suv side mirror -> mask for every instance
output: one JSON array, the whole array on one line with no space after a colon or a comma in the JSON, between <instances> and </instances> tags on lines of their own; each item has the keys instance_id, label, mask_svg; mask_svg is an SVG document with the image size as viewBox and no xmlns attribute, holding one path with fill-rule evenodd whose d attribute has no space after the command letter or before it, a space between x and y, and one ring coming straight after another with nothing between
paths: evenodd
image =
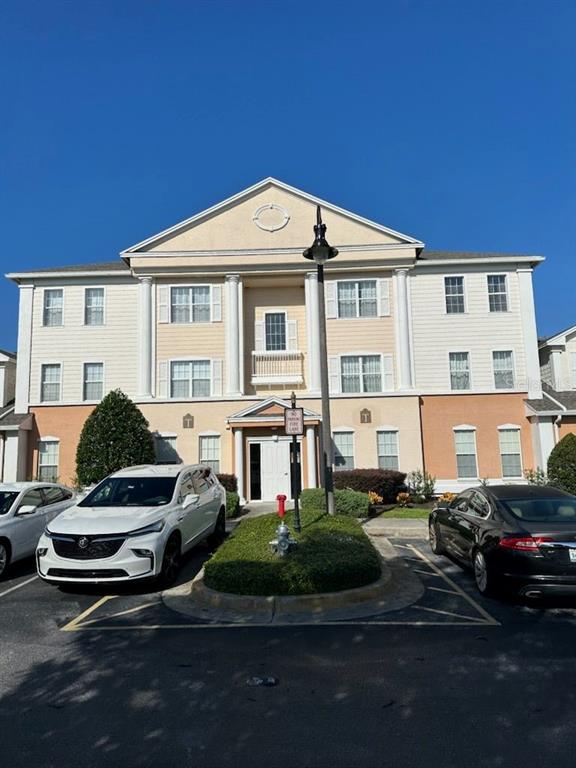
<instances>
[{"instance_id":1,"label":"suv side mirror","mask_svg":"<svg viewBox=\"0 0 576 768\"><path fill-rule=\"evenodd\" d=\"M183 503L184 508L194 505L198 503L199 499L199 494L194 493L190 493L185 496Z\"/></svg>"},{"instance_id":2,"label":"suv side mirror","mask_svg":"<svg viewBox=\"0 0 576 768\"><path fill-rule=\"evenodd\" d=\"M433 509L436 511L448 511L450 505L444 504L440 505L438 505Z\"/></svg>"},{"instance_id":3,"label":"suv side mirror","mask_svg":"<svg viewBox=\"0 0 576 768\"><path fill-rule=\"evenodd\" d=\"M23 516L32 514L36 512L37 507L33 505L23 505L18 509L17 514L19 516Z\"/></svg>"}]
</instances>

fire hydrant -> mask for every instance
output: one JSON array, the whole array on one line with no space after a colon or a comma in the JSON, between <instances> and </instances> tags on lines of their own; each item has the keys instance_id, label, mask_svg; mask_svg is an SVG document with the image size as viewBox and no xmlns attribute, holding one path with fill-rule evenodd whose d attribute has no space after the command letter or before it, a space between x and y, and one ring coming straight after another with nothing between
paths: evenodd
<instances>
[{"instance_id":1,"label":"fire hydrant","mask_svg":"<svg viewBox=\"0 0 576 768\"><path fill-rule=\"evenodd\" d=\"M286 495L280 494L276 497L278 504L278 508L277 513L280 519L280 523L276 532L277 538L271 541L270 544L272 551L284 557L297 543L291 536L288 526L284 523Z\"/></svg>"}]
</instances>

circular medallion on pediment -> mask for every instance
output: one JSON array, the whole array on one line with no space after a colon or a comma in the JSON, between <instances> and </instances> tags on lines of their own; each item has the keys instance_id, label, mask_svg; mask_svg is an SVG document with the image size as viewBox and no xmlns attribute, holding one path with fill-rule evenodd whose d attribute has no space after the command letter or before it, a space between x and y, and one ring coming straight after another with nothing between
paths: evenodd
<instances>
[{"instance_id":1,"label":"circular medallion on pediment","mask_svg":"<svg viewBox=\"0 0 576 768\"><path fill-rule=\"evenodd\" d=\"M257 227L265 231L272 232L277 231L285 227L288 223L290 219L290 214L283 206L273 203L269 203L259 207L254 213L252 218Z\"/></svg>"}]
</instances>

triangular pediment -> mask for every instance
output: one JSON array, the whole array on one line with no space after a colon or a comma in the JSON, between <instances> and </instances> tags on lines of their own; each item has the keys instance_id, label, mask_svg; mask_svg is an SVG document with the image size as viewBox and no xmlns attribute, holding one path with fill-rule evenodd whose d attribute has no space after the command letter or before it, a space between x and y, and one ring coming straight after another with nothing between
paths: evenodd
<instances>
[{"instance_id":1,"label":"triangular pediment","mask_svg":"<svg viewBox=\"0 0 576 768\"><path fill-rule=\"evenodd\" d=\"M234 421L245 420L249 421L254 420L258 420L283 419L284 411L292 406L289 402L277 397L272 396L262 401L251 405L249 407L229 416L228 421ZM309 419L320 420L320 415L309 409L304 408L304 415L305 419Z\"/></svg>"},{"instance_id":2,"label":"triangular pediment","mask_svg":"<svg viewBox=\"0 0 576 768\"><path fill-rule=\"evenodd\" d=\"M339 246L422 247L420 241L352 213L272 178L268 178L228 199L122 252L123 257L145 253L163 254L244 251L261 251L299 249L312 243L317 204L321 206L329 242Z\"/></svg>"}]
</instances>

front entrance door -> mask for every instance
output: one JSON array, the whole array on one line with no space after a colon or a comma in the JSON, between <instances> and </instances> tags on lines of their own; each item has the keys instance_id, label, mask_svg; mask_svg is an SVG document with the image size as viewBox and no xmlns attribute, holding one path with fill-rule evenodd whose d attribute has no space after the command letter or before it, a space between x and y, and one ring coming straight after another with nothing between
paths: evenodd
<instances>
[{"instance_id":1,"label":"front entrance door","mask_svg":"<svg viewBox=\"0 0 576 768\"><path fill-rule=\"evenodd\" d=\"M284 494L287 498L291 498L290 475L290 440L270 440L261 442L260 466L261 480L261 500L275 500L278 494Z\"/></svg>"}]
</instances>

